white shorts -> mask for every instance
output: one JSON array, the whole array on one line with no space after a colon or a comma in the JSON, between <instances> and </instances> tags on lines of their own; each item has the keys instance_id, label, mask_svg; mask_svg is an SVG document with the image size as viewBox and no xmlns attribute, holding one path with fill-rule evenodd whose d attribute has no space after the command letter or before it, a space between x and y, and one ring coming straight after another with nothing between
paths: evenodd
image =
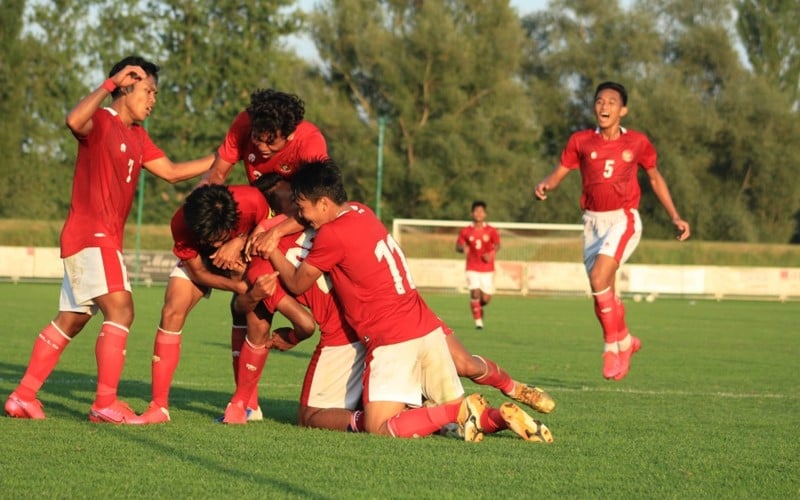
<instances>
[{"instance_id":1,"label":"white shorts","mask_svg":"<svg viewBox=\"0 0 800 500\"><path fill-rule=\"evenodd\" d=\"M591 272L598 255L604 255L614 258L620 266L625 263L638 245L642 234L642 224L638 210L632 209L621 209L613 211L599 212L585 211L583 216L584 230L584 263L587 273Z\"/></svg>"},{"instance_id":2,"label":"white shorts","mask_svg":"<svg viewBox=\"0 0 800 500\"><path fill-rule=\"evenodd\" d=\"M170 273L169 278L178 278L187 280L192 281L186 270L182 260L178 260L175 265L173 269ZM204 298L208 299L211 295L213 289L210 287L201 286L194 283L198 288L204 292Z\"/></svg>"},{"instance_id":3,"label":"white shorts","mask_svg":"<svg viewBox=\"0 0 800 500\"><path fill-rule=\"evenodd\" d=\"M304 380L300 400L300 405L316 408L341 408L352 410L359 408L362 396L364 366L366 347L360 342L338 346L322 346L318 345L311 357Z\"/></svg>"},{"instance_id":4,"label":"white shorts","mask_svg":"<svg viewBox=\"0 0 800 500\"><path fill-rule=\"evenodd\" d=\"M471 271L467 270L466 275L467 285L469 290L479 289L484 293L489 295L494 294L494 272L487 272Z\"/></svg>"},{"instance_id":5,"label":"white shorts","mask_svg":"<svg viewBox=\"0 0 800 500\"><path fill-rule=\"evenodd\" d=\"M63 259L64 273L60 295L59 310L94 315L100 310L94 299L107 294L120 291L131 291L131 287L121 251L115 249L93 247L82 250L75 254Z\"/></svg>"},{"instance_id":6,"label":"white shorts","mask_svg":"<svg viewBox=\"0 0 800 500\"><path fill-rule=\"evenodd\" d=\"M437 405L463 397L464 391L447 345L443 329L439 327L425 336L400 343L380 346L372 351L365 374L364 403L373 402L401 402L414 407L422 405L423 398Z\"/></svg>"}]
</instances>

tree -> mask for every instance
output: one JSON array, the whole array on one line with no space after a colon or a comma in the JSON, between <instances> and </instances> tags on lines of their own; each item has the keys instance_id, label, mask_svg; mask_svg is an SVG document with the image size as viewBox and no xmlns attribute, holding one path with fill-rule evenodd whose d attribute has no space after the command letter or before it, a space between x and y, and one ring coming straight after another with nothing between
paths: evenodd
<instances>
[{"instance_id":1,"label":"tree","mask_svg":"<svg viewBox=\"0 0 800 500\"><path fill-rule=\"evenodd\" d=\"M472 199L483 196L492 205L494 217L506 218L518 211L521 200L509 196L504 186L518 183L529 167L525 160L530 138L537 131L530 106L516 78L523 39L516 16L507 1L470 1L412 2L361 0L329 0L318 6L311 16L311 32L324 66L323 74L331 87L350 104L363 124L359 131L374 141L380 116L387 119L384 191L387 216L463 218ZM361 178L374 178L371 160L367 166L356 167Z\"/></svg>"},{"instance_id":2,"label":"tree","mask_svg":"<svg viewBox=\"0 0 800 500\"><path fill-rule=\"evenodd\" d=\"M769 81L775 82L780 90L785 92L796 112L800 103L800 42L798 31L800 24L800 6L796 0L739 0L736 5L738 10L737 29L754 72Z\"/></svg>"}]
</instances>

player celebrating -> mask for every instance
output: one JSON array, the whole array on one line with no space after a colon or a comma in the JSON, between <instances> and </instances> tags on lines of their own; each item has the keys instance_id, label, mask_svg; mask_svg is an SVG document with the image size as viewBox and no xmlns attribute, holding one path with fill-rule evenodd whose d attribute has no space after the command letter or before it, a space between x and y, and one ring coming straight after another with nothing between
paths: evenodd
<instances>
[{"instance_id":1,"label":"player celebrating","mask_svg":"<svg viewBox=\"0 0 800 500\"><path fill-rule=\"evenodd\" d=\"M145 424L169 422L168 399L172 378L179 361L183 326L189 313L202 297L208 297L214 288L241 294L248 292L248 284L242 277L245 267L241 254L245 239L256 226L269 215L269 207L258 189L248 186L205 185L194 190L172 218L171 226L174 242L173 252L180 260L170 275L166 290L159 326L155 338L152 367L152 400L147 410L141 417ZM308 313L291 298L286 298L279 310L302 331L309 336L316 327ZM211 265L209 256L217 252L222 246L233 246L240 256L233 272L222 272ZM251 356L252 345L265 345L264 338L254 342L251 337L251 343L244 346L244 357ZM256 398L246 403L251 414L262 415ZM237 356L234 371L238 387L240 379L239 363L242 359ZM264 348L257 353L267 353ZM241 377L253 373L249 371Z\"/></svg>"},{"instance_id":2,"label":"player celebrating","mask_svg":"<svg viewBox=\"0 0 800 500\"><path fill-rule=\"evenodd\" d=\"M474 394L466 399L445 339L443 322L428 308L415 288L402 251L377 217L364 204L348 203L338 167L330 159L306 165L292 177L292 187L302 217L317 233L314 243L305 259L295 268L280 251L272 251L269 255L288 291L297 294L304 292L326 271L330 276L335 294L339 297L347 321L367 348L364 381L364 425L367 432L402 437L426 436L453 422L457 422L466 441L479 441L485 433L509 427L524 439L534 441L552 441L549 430L512 403L506 403L499 409L489 409L481 396ZM420 408L424 397L435 405ZM495 426L496 419L504 424Z\"/></svg>"},{"instance_id":3,"label":"player celebrating","mask_svg":"<svg viewBox=\"0 0 800 500\"><path fill-rule=\"evenodd\" d=\"M89 414L90 421L123 424L140 423L139 418L125 403L117 399L117 389L124 363L127 338L134 315L130 284L122 256L124 225L130 211L142 167L171 183L199 176L209 169L213 156L178 164L173 163L152 141L141 124L154 109L158 90L158 66L137 56L129 56L115 64L103 84L79 102L67 116L66 122L79 144L74 176L70 209L61 234L61 255L65 270L58 313L53 321L40 332L34 344L30 361L21 382L5 403L5 412L14 418L45 419L41 404L36 398L37 393L58 362L64 349L99 310L104 317L95 347L98 374L96 395ZM112 98L111 107L99 108L109 94Z\"/></svg>"},{"instance_id":4,"label":"player celebrating","mask_svg":"<svg viewBox=\"0 0 800 500\"><path fill-rule=\"evenodd\" d=\"M641 340L631 335L626 324L623 303L616 294L615 283L617 270L631 255L640 241L642 228L638 207L641 193L637 178L638 167L642 167L647 174L652 189L678 231L677 239L684 242L690 235L690 225L680 217L674 205L666 182L656 167L657 154L648 137L639 132L622 128L620 121L628 113L627 92L623 85L615 82L603 82L596 87L594 111L597 122L597 128L575 132L569 139L561 155L560 165L535 187L534 194L540 200L547 200L546 192L555 189L570 171L580 169L582 181L581 207L584 211L584 263L590 282L596 315L601 325L604 339L603 375L606 379L621 380L628 374L631 356L641 348Z\"/></svg>"},{"instance_id":5,"label":"player celebrating","mask_svg":"<svg viewBox=\"0 0 800 500\"><path fill-rule=\"evenodd\" d=\"M486 202L479 200L472 202L471 211L472 223L468 226L461 229L456 242L456 251L460 253L466 253L466 274L467 282L470 293L470 305L476 328L481 330L484 326L483 321L483 307L489 303L494 292L494 274L496 253L500 247L500 239L498 231L486 222Z\"/></svg>"}]
</instances>

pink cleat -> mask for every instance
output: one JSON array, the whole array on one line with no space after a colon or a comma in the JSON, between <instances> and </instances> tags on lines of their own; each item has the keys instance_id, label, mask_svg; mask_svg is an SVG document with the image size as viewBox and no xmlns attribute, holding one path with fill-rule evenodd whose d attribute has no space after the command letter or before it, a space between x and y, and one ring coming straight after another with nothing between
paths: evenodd
<instances>
[{"instance_id":1,"label":"pink cleat","mask_svg":"<svg viewBox=\"0 0 800 500\"><path fill-rule=\"evenodd\" d=\"M153 424L166 423L170 421L170 417L168 409L157 405L153 402L151 402L146 411L140 416L141 424Z\"/></svg>"},{"instance_id":2,"label":"pink cleat","mask_svg":"<svg viewBox=\"0 0 800 500\"><path fill-rule=\"evenodd\" d=\"M630 361L633 354L640 350L641 346L641 342L639 338L631 335L631 344L629 349L625 351L621 351L619 354L619 373L613 379L618 381L624 378L628 373L630 366Z\"/></svg>"},{"instance_id":3,"label":"pink cleat","mask_svg":"<svg viewBox=\"0 0 800 500\"><path fill-rule=\"evenodd\" d=\"M607 379L613 379L619 374L620 370L620 358L619 354L611 351L607 351L603 353L603 376Z\"/></svg>"},{"instance_id":4,"label":"pink cleat","mask_svg":"<svg viewBox=\"0 0 800 500\"><path fill-rule=\"evenodd\" d=\"M90 421L96 423L103 423L137 425L144 423L142 419L125 403L119 400L115 400L110 406L100 408L93 404L90 410L89 417Z\"/></svg>"},{"instance_id":5,"label":"pink cleat","mask_svg":"<svg viewBox=\"0 0 800 500\"><path fill-rule=\"evenodd\" d=\"M230 402L226 408L222 422L226 424L247 424L247 413L243 402L240 401L235 403Z\"/></svg>"},{"instance_id":6,"label":"pink cleat","mask_svg":"<svg viewBox=\"0 0 800 500\"><path fill-rule=\"evenodd\" d=\"M35 399L28 401L20 399L15 391L9 397L5 403L5 411L8 417L39 420L45 419L45 415L43 411L41 402L39 400Z\"/></svg>"}]
</instances>

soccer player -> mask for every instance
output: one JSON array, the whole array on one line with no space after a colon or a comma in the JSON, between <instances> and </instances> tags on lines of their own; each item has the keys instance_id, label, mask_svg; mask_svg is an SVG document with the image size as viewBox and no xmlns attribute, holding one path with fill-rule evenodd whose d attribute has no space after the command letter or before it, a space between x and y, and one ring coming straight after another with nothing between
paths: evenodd
<instances>
[{"instance_id":1,"label":"soccer player","mask_svg":"<svg viewBox=\"0 0 800 500\"><path fill-rule=\"evenodd\" d=\"M301 397L299 416L300 425L338 430L360 431L361 415L356 411L361 393L360 375L363 371L363 348L349 325L343 320L339 302L331 292L330 280L326 276L325 280L319 280L297 299L310 308L320 327L320 341L309 365ZM548 413L556 407L553 399L543 390L512 379L506 371L490 359L470 353L448 327L445 331L447 344L459 376L469 378L477 384L490 386L542 413ZM262 176L255 183L267 199L270 206L279 214L296 213L296 207L289 182L274 173ZM296 267L309 252L315 231L307 227L303 232L284 236L278 247ZM261 274L272 271L272 266L256 265L260 258L255 256L248 269L248 278L252 281ZM279 222L277 217L264 222L274 224ZM310 405L309 398L317 402Z\"/></svg>"},{"instance_id":2,"label":"soccer player","mask_svg":"<svg viewBox=\"0 0 800 500\"><path fill-rule=\"evenodd\" d=\"M288 178L295 172L301 162L328 157L327 145L323 135L315 125L305 119L305 103L296 95L270 89L258 89L251 93L249 106L235 117L218 149L216 159L204 182L223 184L236 163L242 161L250 185L263 174L276 173ZM282 235L302 230L302 226L292 218L287 218L283 223L259 234L255 240L274 250ZM233 367L238 366L238 356L243 346L246 333L245 318L232 312L231 347ZM223 269L228 269L239 256L237 252L230 253L223 250L214 255L214 264ZM257 392L247 407L257 403ZM259 416L251 412L251 421Z\"/></svg>"},{"instance_id":3,"label":"soccer player","mask_svg":"<svg viewBox=\"0 0 800 500\"><path fill-rule=\"evenodd\" d=\"M483 319L483 307L489 303L494 292L494 276L496 252L500 249L500 237L498 231L486 221L487 214L485 201L477 200L472 203L471 210L472 223L468 226L461 229L457 238L456 247L457 252L466 254L466 275L470 296L470 305L476 328L481 330L484 326Z\"/></svg>"},{"instance_id":4,"label":"soccer player","mask_svg":"<svg viewBox=\"0 0 800 500\"><path fill-rule=\"evenodd\" d=\"M130 211L139 176L142 168L172 183L192 178L206 172L212 164L213 155L182 163L174 163L154 144L141 124L154 110L158 88L158 65L137 56L129 56L115 64L103 84L80 101L67 115L66 124L79 142L74 176L70 209L60 239L61 255L65 269L58 315L38 334L27 369L20 383L5 402L5 412L14 418L45 419L41 403L36 399L37 393L58 362L63 351L99 310L103 319L95 348L98 375L96 396L89 412L90 421L123 424L140 423L139 418L127 404L117 398L117 390L125 358L126 341L134 315L130 283L122 257L124 225ZM109 94L113 98L110 107L100 107Z\"/></svg>"},{"instance_id":5,"label":"soccer player","mask_svg":"<svg viewBox=\"0 0 800 500\"><path fill-rule=\"evenodd\" d=\"M141 418L147 424L166 422L170 420L168 399L171 382L179 361L183 326L189 313L202 297L209 297L212 289L228 290L236 294L245 294L250 287L243 277L245 265L241 255L245 239L256 226L269 215L269 206L259 190L250 186L205 185L197 188L188 196L183 206L177 210L170 223L174 241L173 253L180 259L170 275L166 290L159 326L156 332L152 365L152 401ZM312 317L295 301L288 296L277 308L296 325L297 329L310 336L315 328ZM210 256L223 246L232 246L240 256L234 271L221 271L210 262ZM255 391L254 400L245 402L255 419L263 418ZM241 377L251 384L252 372L241 373L238 365L241 359L237 356L234 371L238 386ZM252 335L250 342L245 342L244 357L250 356L254 346L264 346L264 339L253 342ZM264 348L257 353L267 352Z\"/></svg>"},{"instance_id":6,"label":"soccer player","mask_svg":"<svg viewBox=\"0 0 800 500\"><path fill-rule=\"evenodd\" d=\"M402 437L426 436L456 421L466 441L480 441L485 433L509 428L528 441L552 441L551 431L512 403L505 403L498 409L488 408L484 399L477 393L463 398L463 390L444 335L445 324L427 306L413 284L403 252L371 210L360 203L348 203L339 168L330 159L307 164L292 177L292 187L302 219L318 232L306 258L296 268L279 250L272 251L269 257L290 293L301 294L326 272L330 275L335 295L339 297L345 317L367 349L364 379L364 425L367 432ZM424 397L434 406L420 407Z\"/></svg>"},{"instance_id":7,"label":"soccer player","mask_svg":"<svg viewBox=\"0 0 800 500\"><path fill-rule=\"evenodd\" d=\"M546 200L548 191L555 189L570 171L580 169L582 181L581 207L584 211L584 263L591 286L595 312L602 328L604 340L603 366L602 373L606 379L621 380L628 374L632 355L642 347L640 339L631 335L626 324L623 303L616 294L615 283L617 270L631 255L640 241L642 226L638 209L641 193L637 177L638 167L643 167L654 193L677 229L677 239L684 242L690 235L690 226L679 214L673 203L667 184L657 167L657 154L649 139L643 133L621 127L621 119L628 113L626 88L619 83L608 81L598 85L595 92L594 112L597 123L597 128L578 131L571 135L561 155L560 164L534 188L534 195L541 200Z\"/></svg>"}]
</instances>

